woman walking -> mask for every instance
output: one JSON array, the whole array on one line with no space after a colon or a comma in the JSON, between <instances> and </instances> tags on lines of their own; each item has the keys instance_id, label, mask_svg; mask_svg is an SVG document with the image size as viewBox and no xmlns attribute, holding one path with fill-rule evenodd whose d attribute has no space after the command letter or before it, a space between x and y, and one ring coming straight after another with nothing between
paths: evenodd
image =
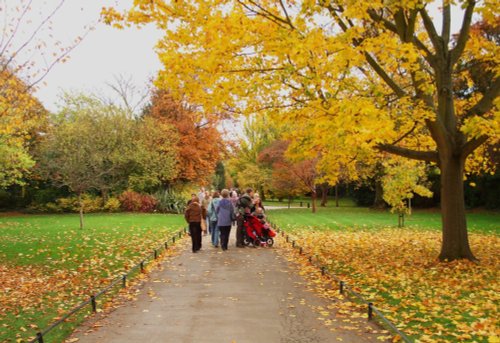
<instances>
[{"instance_id":1,"label":"woman walking","mask_svg":"<svg viewBox=\"0 0 500 343\"><path fill-rule=\"evenodd\" d=\"M218 247L219 243L219 239L220 233L217 224L217 215L216 210L221 199L219 194L216 190L213 194L212 200L208 206L209 231L211 235L212 244L214 247Z\"/></svg>"},{"instance_id":2,"label":"woman walking","mask_svg":"<svg viewBox=\"0 0 500 343\"><path fill-rule=\"evenodd\" d=\"M189 231L191 236L192 242L192 250L194 254L201 249L202 245L202 235L201 237L202 230L201 223L206 217L206 209L200 205L198 197L194 197L191 202L185 211L185 218L189 225Z\"/></svg>"},{"instance_id":3,"label":"woman walking","mask_svg":"<svg viewBox=\"0 0 500 343\"><path fill-rule=\"evenodd\" d=\"M228 242L231 229L231 225L234 220L235 216L234 208L229 198L229 190L225 189L221 191L222 198L220 201L216 210L217 216L217 225L220 232L220 237L222 250L226 251L228 248Z\"/></svg>"}]
</instances>

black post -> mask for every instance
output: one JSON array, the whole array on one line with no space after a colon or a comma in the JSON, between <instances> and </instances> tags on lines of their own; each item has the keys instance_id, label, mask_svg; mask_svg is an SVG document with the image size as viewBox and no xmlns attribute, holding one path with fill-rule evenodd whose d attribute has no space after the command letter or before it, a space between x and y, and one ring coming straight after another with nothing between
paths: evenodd
<instances>
[{"instance_id":1,"label":"black post","mask_svg":"<svg viewBox=\"0 0 500 343\"><path fill-rule=\"evenodd\" d=\"M175 243L175 236L172 237L172 242Z\"/></svg>"},{"instance_id":2,"label":"black post","mask_svg":"<svg viewBox=\"0 0 500 343\"><path fill-rule=\"evenodd\" d=\"M168 248L168 242L165 242L164 245L165 246L165 250L169 249Z\"/></svg>"},{"instance_id":3,"label":"black post","mask_svg":"<svg viewBox=\"0 0 500 343\"><path fill-rule=\"evenodd\" d=\"M323 265L321 268L321 273L324 277L326 270L324 266Z\"/></svg>"},{"instance_id":4,"label":"black post","mask_svg":"<svg viewBox=\"0 0 500 343\"><path fill-rule=\"evenodd\" d=\"M182 232L179 232L179 238L183 237L182 236ZM203 219L202 218L202 220L203 220Z\"/></svg>"},{"instance_id":5,"label":"black post","mask_svg":"<svg viewBox=\"0 0 500 343\"><path fill-rule=\"evenodd\" d=\"M345 282L341 281L339 283L339 290L340 294L343 294L344 290L344 283Z\"/></svg>"},{"instance_id":6,"label":"black post","mask_svg":"<svg viewBox=\"0 0 500 343\"><path fill-rule=\"evenodd\" d=\"M43 336L44 335L40 332L39 331L36 335L36 340L37 338L38 343L44 343Z\"/></svg>"},{"instance_id":7,"label":"black post","mask_svg":"<svg viewBox=\"0 0 500 343\"><path fill-rule=\"evenodd\" d=\"M94 295L91 295L91 299L92 311L95 312L97 311L97 307L96 300Z\"/></svg>"},{"instance_id":8,"label":"black post","mask_svg":"<svg viewBox=\"0 0 500 343\"><path fill-rule=\"evenodd\" d=\"M373 303L369 302L371 303L368 303L368 320L371 320L373 317Z\"/></svg>"},{"instance_id":9,"label":"black post","mask_svg":"<svg viewBox=\"0 0 500 343\"><path fill-rule=\"evenodd\" d=\"M299 249L299 254L302 255L303 253L303 249L301 246Z\"/></svg>"},{"instance_id":10,"label":"black post","mask_svg":"<svg viewBox=\"0 0 500 343\"><path fill-rule=\"evenodd\" d=\"M140 268L142 273L144 273L145 272L144 267L144 261L141 261L140 264Z\"/></svg>"},{"instance_id":11,"label":"black post","mask_svg":"<svg viewBox=\"0 0 500 343\"><path fill-rule=\"evenodd\" d=\"M295 248L295 241L292 241L292 247Z\"/></svg>"},{"instance_id":12,"label":"black post","mask_svg":"<svg viewBox=\"0 0 500 343\"><path fill-rule=\"evenodd\" d=\"M312 256L309 256L309 263L312 263Z\"/></svg>"},{"instance_id":13,"label":"black post","mask_svg":"<svg viewBox=\"0 0 500 343\"><path fill-rule=\"evenodd\" d=\"M310 203L308 201L307 206L307 208L310 208Z\"/></svg>"},{"instance_id":14,"label":"black post","mask_svg":"<svg viewBox=\"0 0 500 343\"><path fill-rule=\"evenodd\" d=\"M289 237L287 234L286 239L287 244L289 241Z\"/></svg>"},{"instance_id":15,"label":"black post","mask_svg":"<svg viewBox=\"0 0 500 343\"><path fill-rule=\"evenodd\" d=\"M157 251L158 250L154 249L154 259L157 259L158 256Z\"/></svg>"},{"instance_id":16,"label":"black post","mask_svg":"<svg viewBox=\"0 0 500 343\"><path fill-rule=\"evenodd\" d=\"M127 275L125 274L123 274L122 279L122 287L125 288L126 288L126 281Z\"/></svg>"}]
</instances>

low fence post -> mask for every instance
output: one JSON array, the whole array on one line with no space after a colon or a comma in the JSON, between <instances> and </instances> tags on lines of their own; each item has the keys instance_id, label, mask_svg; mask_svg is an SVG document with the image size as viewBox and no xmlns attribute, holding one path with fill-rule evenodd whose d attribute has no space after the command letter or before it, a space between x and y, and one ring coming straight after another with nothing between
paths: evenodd
<instances>
[{"instance_id":1,"label":"low fence post","mask_svg":"<svg viewBox=\"0 0 500 343\"><path fill-rule=\"evenodd\" d=\"M122 279L122 287L125 288L126 288L127 276L126 274L123 274Z\"/></svg>"},{"instance_id":2,"label":"low fence post","mask_svg":"<svg viewBox=\"0 0 500 343\"><path fill-rule=\"evenodd\" d=\"M40 332L39 331L36 335L36 340L37 338L38 343L44 343L43 336L44 335Z\"/></svg>"},{"instance_id":3,"label":"low fence post","mask_svg":"<svg viewBox=\"0 0 500 343\"><path fill-rule=\"evenodd\" d=\"M295 248L295 241L292 241L292 248Z\"/></svg>"},{"instance_id":4,"label":"low fence post","mask_svg":"<svg viewBox=\"0 0 500 343\"><path fill-rule=\"evenodd\" d=\"M343 294L344 290L344 283L345 282L341 281L339 283L339 290L340 294Z\"/></svg>"},{"instance_id":5,"label":"low fence post","mask_svg":"<svg viewBox=\"0 0 500 343\"><path fill-rule=\"evenodd\" d=\"M141 261L140 264L140 268L142 273L144 273L145 272L144 267L144 261Z\"/></svg>"},{"instance_id":6,"label":"low fence post","mask_svg":"<svg viewBox=\"0 0 500 343\"><path fill-rule=\"evenodd\" d=\"M299 249L299 254L302 255L303 253L303 249L301 246Z\"/></svg>"},{"instance_id":7,"label":"low fence post","mask_svg":"<svg viewBox=\"0 0 500 343\"><path fill-rule=\"evenodd\" d=\"M172 237L172 242L175 243L175 236Z\"/></svg>"},{"instance_id":8,"label":"low fence post","mask_svg":"<svg viewBox=\"0 0 500 343\"><path fill-rule=\"evenodd\" d=\"M368 320L372 320L373 316L373 304L374 303L370 302L368 304Z\"/></svg>"},{"instance_id":9,"label":"low fence post","mask_svg":"<svg viewBox=\"0 0 500 343\"><path fill-rule=\"evenodd\" d=\"M324 276L326 272L326 268L323 266L321 268L321 274Z\"/></svg>"},{"instance_id":10,"label":"low fence post","mask_svg":"<svg viewBox=\"0 0 500 343\"><path fill-rule=\"evenodd\" d=\"M154 258L155 259L159 258L158 257L158 254L156 249L155 248L153 252Z\"/></svg>"},{"instance_id":11,"label":"low fence post","mask_svg":"<svg viewBox=\"0 0 500 343\"><path fill-rule=\"evenodd\" d=\"M165 250L169 249L168 248L168 242L165 242L164 245L165 246Z\"/></svg>"},{"instance_id":12,"label":"low fence post","mask_svg":"<svg viewBox=\"0 0 500 343\"><path fill-rule=\"evenodd\" d=\"M310 208L310 203L308 201L307 206L307 208Z\"/></svg>"},{"instance_id":13,"label":"low fence post","mask_svg":"<svg viewBox=\"0 0 500 343\"><path fill-rule=\"evenodd\" d=\"M95 312L93 313L97 312L97 307L96 300L94 295L91 295L90 299L91 298L92 311Z\"/></svg>"}]
</instances>

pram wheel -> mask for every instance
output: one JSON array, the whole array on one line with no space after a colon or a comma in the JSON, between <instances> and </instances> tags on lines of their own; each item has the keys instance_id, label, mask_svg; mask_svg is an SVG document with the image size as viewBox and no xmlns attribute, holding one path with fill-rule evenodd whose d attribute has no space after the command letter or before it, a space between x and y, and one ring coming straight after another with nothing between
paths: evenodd
<instances>
[{"instance_id":1,"label":"pram wheel","mask_svg":"<svg viewBox=\"0 0 500 343\"><path fill-rule=\"evenodd\" d=\"M274 239L272 238L268 238L266 241L268 247L272 247L274 243Z\"/></svg>"},{"instance_id":2,"label":"pram wheel","mask_svg":"<svg viewBox=\"0 0 500 343\"><path fill-rule=\"evenodd\" d=\"M244 245L249 246L253 243L252 242L249 238L245 237L243 241Z\"/></svg>"},{"instance_id":3,"label":"pram wheel","mask_svg":"<svg viewBox=\"0 0 500 343\"><path fill-rule=\"evenodd\" d=\"M255 247L259 247L261 244L261 243L260 239L256 238L253 242L253 243Z\"/></svg>"}]
</instances>

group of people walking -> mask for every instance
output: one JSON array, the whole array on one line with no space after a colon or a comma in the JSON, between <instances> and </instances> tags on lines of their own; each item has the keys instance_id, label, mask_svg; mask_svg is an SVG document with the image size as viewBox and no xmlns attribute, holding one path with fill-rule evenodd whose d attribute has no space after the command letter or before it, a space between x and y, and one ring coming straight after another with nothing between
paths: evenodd
<instances>
[{"instance_id":1,"label":"group of people walking","mask_svg":"<svg viewBox=\"0 0 500 343\"><path fill-rule=\"evenodd\" d=\"M202 233L211 235L211 242L214 248L221 247L223 251L227 251L229 238L232 226L236 226L236 247L245 247L243 242L244 218L244 213L263 212L263 207L262 202L258 194L254 194L253 188L247 188L244 194L239 196L237 190L229 190L225 189L220 192L215 191L211 194L202 187L198 194L192 194L185 212L185 218L189 225L189 231L192 241L192 250L194 254L202 248Z\"/></svg>"}]
</instances>

